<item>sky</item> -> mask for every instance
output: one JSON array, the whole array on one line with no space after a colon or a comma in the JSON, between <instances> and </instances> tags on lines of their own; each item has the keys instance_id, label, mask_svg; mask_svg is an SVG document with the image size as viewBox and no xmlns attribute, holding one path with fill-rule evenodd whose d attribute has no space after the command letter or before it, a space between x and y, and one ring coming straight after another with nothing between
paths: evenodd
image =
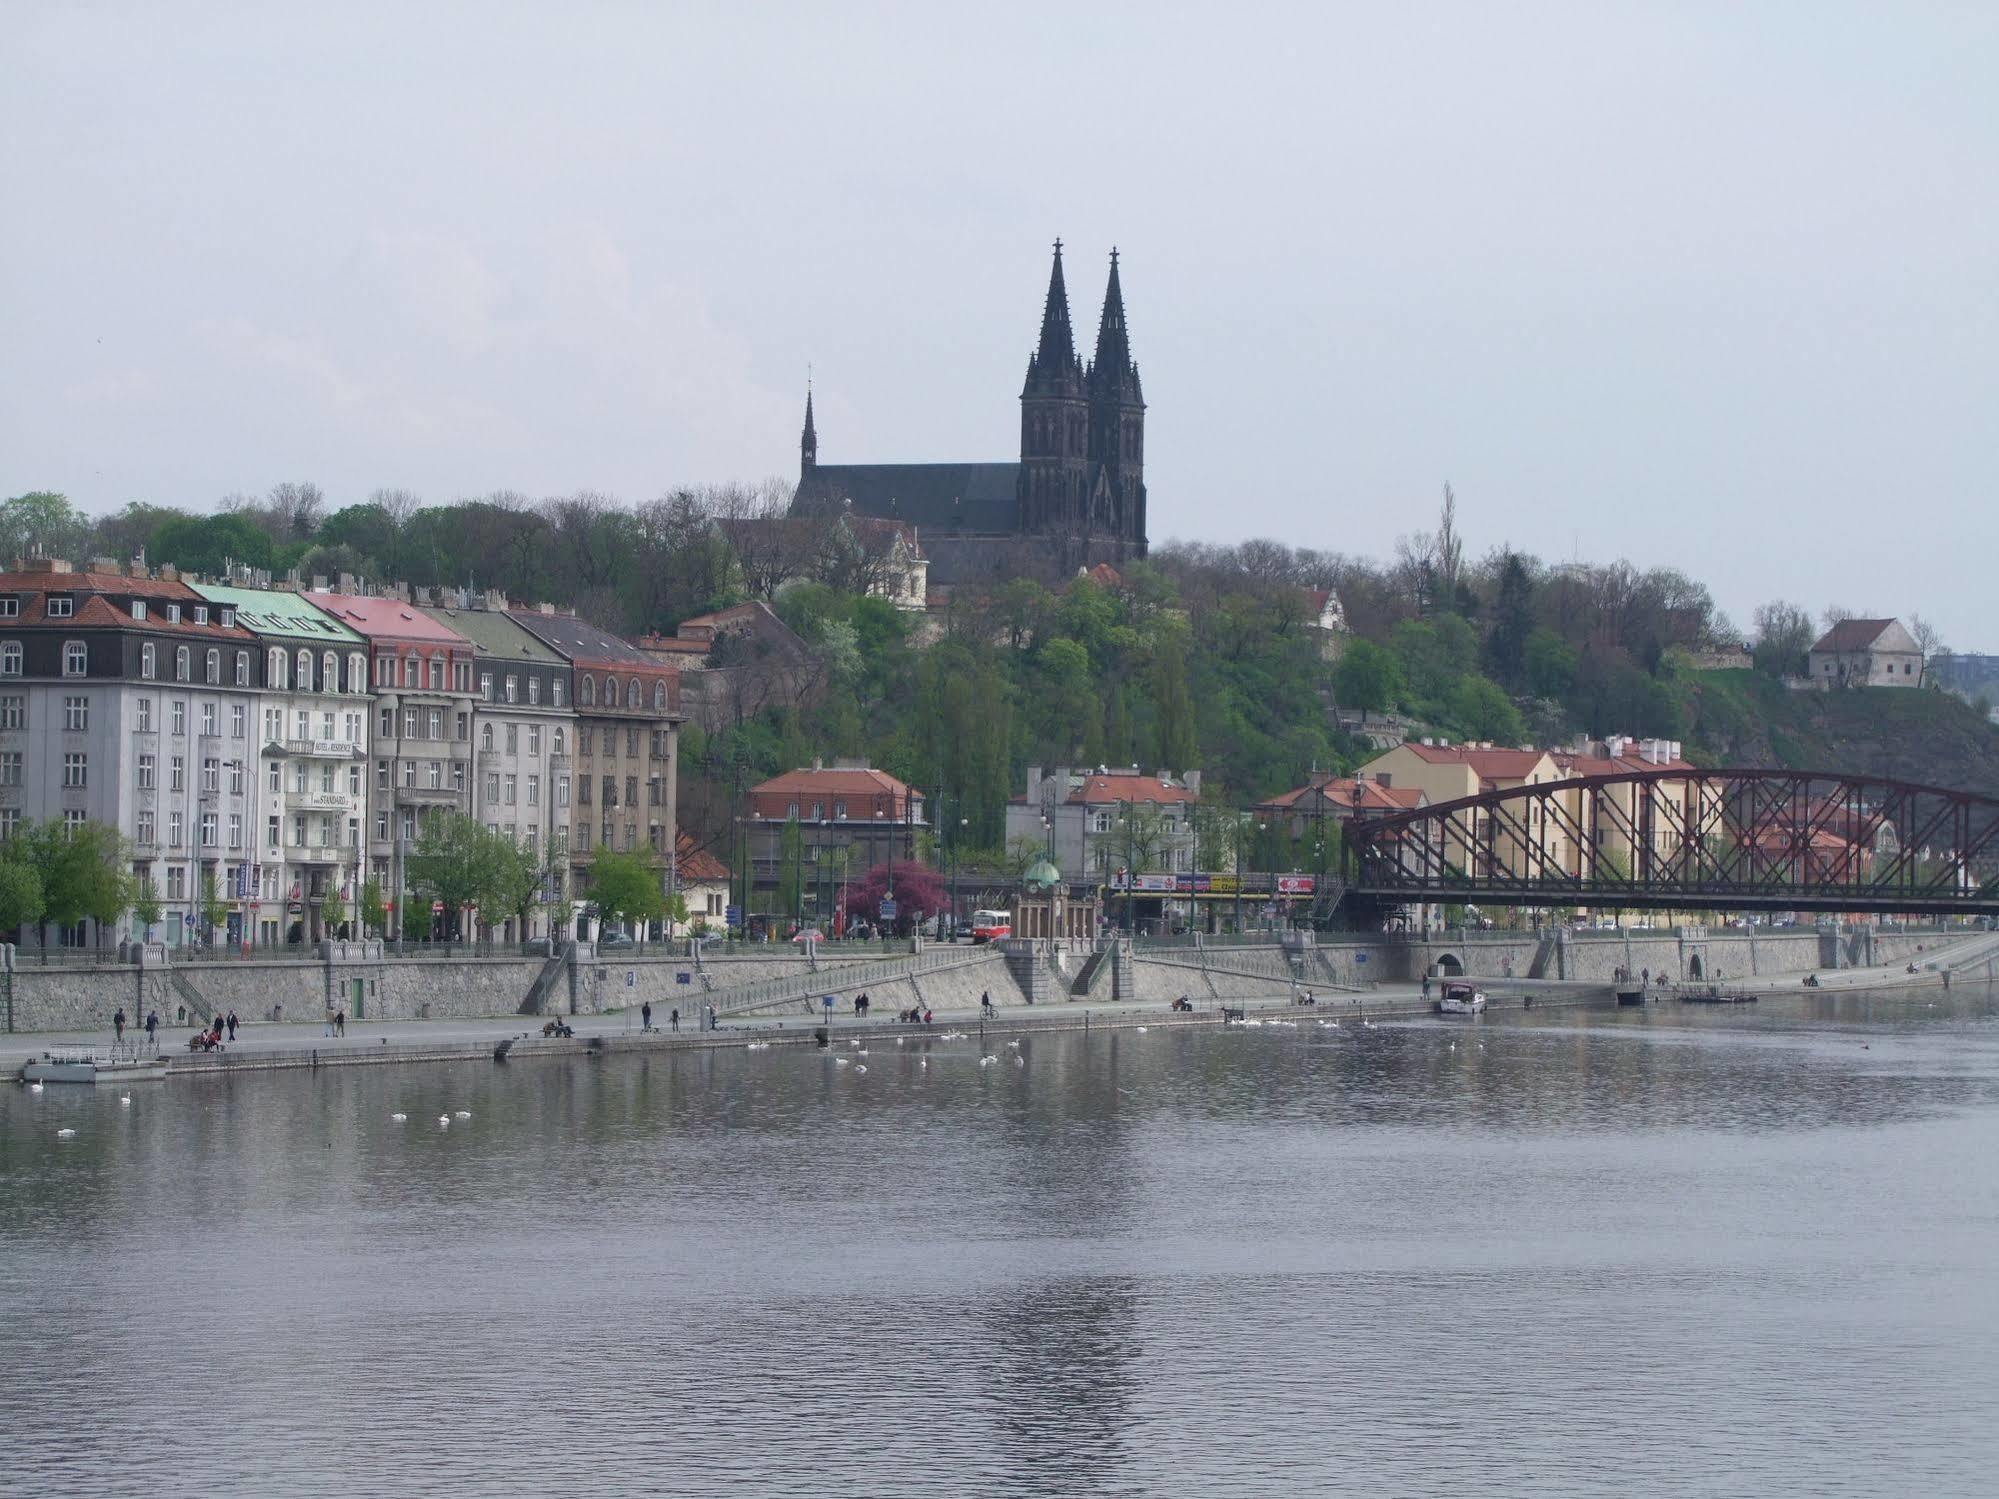
<instances>
[{"instance_id":1,"label":"sky","mask_svg":"<svg viewBox=\"0 0 1999 1499\"><path fill-rule=\"evenodd\" d=\"M391 485L439 502L504 488L540 495L595 489L635 503L680 485L792 476L809 368L823 462L1005 460L1017 456L1017 400L1057 235L1065 241L1073 315L1086 357L1114 244L1147 399L1151 539L1275 539L1378 558L1433 521L1448 480L1470 556L1507 544L1545 556L1677 567L1704 580L1740 624L1765 600L1930 618L1956 649L1999 651L1993 461L1999 433L1999 8L1986 4L871 5L0 3L0 495L55 488L94 514L137 500L197 509L292 478L319 482L336 508Z\"/></svg>"}]
</instances>

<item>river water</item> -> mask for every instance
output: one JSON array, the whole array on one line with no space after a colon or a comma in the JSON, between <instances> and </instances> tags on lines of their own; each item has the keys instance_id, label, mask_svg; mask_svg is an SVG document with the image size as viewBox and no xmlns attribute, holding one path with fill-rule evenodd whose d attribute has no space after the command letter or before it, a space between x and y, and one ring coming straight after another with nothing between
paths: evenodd
<instances>
[{"instance_id":1,"label":"river water","mask_svg":"<svg viewBox=\"0 0 1999 1499\"><path fill-rule=\"evenodd\" d=\"M78 1088L0 1096L0 1491L49 1494L1298 1495L1989 1495L1999 1490L1999 1004L1979 993L1796 997L1730 1010L1548 1011L1483 1021L1038 1035L981 1068L977 1038L842 1052L693 1053L609 1061L359 1068L134 1087L131 1105Z\"/></svg>"}]
</instances>

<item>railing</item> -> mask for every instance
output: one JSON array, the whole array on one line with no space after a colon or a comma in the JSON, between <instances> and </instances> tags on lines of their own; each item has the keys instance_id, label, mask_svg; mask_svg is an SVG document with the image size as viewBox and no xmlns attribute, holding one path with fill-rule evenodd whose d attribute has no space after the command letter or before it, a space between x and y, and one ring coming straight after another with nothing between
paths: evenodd
<instances>
[{"instance_id":1,"label":"railing","mask_svg":"<svg viewBox=\"0 0 1999 1499\"><path fill-rule=\"evenodd\" d=\"M888 962L851 965L831 974L822 971L755 982L747 985L716 988L723 1001L717 1004L718 1017L740 1016L771 1005L801 1000L814 1000L824 993L830 981L837 980L836 988L851 989L987 961L994 951L990 948L971 949L961 948L928 951Z\"/></svg>"}]
</instances>

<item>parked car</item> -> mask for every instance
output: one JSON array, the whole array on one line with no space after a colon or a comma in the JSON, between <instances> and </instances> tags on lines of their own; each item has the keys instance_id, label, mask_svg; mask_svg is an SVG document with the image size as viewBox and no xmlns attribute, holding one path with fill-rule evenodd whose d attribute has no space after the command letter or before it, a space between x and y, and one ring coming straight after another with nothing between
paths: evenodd
<instances>
[{"instance_id":1,"label":"parked car","mask_svg":"<svg viewBox=\"0 0 1999 1499\"><path fill-rule=\"evenodd\" d=\"M621 932L599 937L597 947L600 952L630 949L636 946L632 937Z\"/></svg>"}]
</instances>

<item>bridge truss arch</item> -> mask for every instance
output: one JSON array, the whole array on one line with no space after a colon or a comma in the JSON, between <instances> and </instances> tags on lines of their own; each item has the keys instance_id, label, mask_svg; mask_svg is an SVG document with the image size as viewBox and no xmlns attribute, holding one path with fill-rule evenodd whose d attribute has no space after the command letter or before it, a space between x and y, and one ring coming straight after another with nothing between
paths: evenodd
<instances>
[{"instance_id":1,"label":"bridge truss arch","mask_svg":"<svg viewBox=\"0 0 1999 1499\"><path fill-rule=\"evenodd\" d=\"M1387 902L1926 914L1999 913L1999 799L1889 779L1792 770L1675 768L1592 776L1505 789L1376 818L1356 818L1345 827L1346 876L1351 893Z\"/></svg>"}]
</instances>

